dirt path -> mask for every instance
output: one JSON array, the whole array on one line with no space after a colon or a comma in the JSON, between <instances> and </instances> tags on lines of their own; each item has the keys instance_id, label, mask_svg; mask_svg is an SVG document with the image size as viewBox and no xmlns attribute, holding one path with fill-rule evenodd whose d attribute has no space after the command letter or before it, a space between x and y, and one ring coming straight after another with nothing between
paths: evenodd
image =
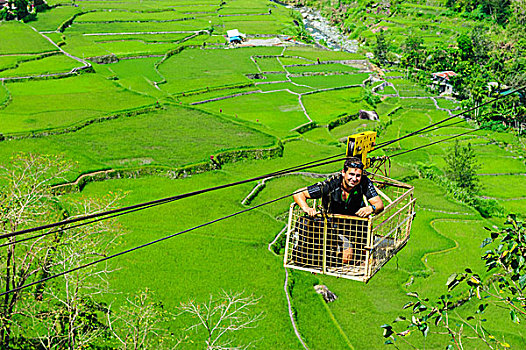
<instances>
[{"instance_id":1,"label":"dirt path","mask_svg":"<svg viewBox=\"0 0 526 350\"><path fill-rule=\"evenodd\" d=\"M74 74L78 71L86 69L92 67L91 63L88 62L65 51L48 37L44 34L35 29L34 27L30 26L33 30L47 40L61 52L68 57L77 61L83 64L83 66L73 68L73 69L68 72L58 73L41 74L28 76L16 77L12 77L0 78L0 81L25 80L26 79L42 78L61 76L70 76Z\"/></svg>"}]
</instances>

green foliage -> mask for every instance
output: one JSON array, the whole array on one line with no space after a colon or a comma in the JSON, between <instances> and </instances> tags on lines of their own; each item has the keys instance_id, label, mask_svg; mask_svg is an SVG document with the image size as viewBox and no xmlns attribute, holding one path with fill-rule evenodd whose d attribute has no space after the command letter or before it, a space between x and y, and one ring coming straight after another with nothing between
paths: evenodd
<instances>
[{"instance_id":1,"label":"green foliage","mask_svg":"<svg viewBox=\"0 0 526 350\"><path fill-rule=\"evenodd\" d=\"M461 146L456 139L454 146L450 149L445 158L447 166L446 174L450 180L456 183L458 187L465 189L469 192L476 193L478 190L478 180L476 173L480 166L477 163L476 156L469 142L467 146Z\"/></svg>"},{"instance_id":2,"label":"green foliage","mask_svg":"<svg viewBox=\"0 0 526 350\"><path fill-rule=\"evenodd\" d=\"M385 35L383 30L380 30L376 36L376 44L374 47L374 51L373 51L375 58L381 66L387 63L388 63L387 55L389 51L388 44L387 44Z\"/></svg>"},{"instance_id":3,"label":"green foliage","mask_svg":"<svg viewBox=\"0 0 526 350\"><path fill-rule=\"evenodd\" d=\"M154 299L154 293L146 288L134 295L126 298L126 303L120 306L118 310L107 309L106 313L109 331L113 334L114 342L118 345L118 349L128 349L132 348L139 349L171 349L176 348L180 341L174 339L173 335L162 325L176 316L171 311L166 309L162 303Z\"/></svg>"},{"instance_id":4,"label":"green foliage","mask_svg":"<svg viewBox=\"0 0 526 350\"><path fill-rule=\"evenodd\" d=\"M404 55L402 59L402 64L405 65L420 68L424 60L425 54L425 48L423 44L424 43L422 37L414 33L410 33L407 37L404 43L403 47L403 51Z\"/></svg>"},{"instance_id":5,"label":"green foliage","mask_svg":"<svg viewBox=\"0 0 526 350\"><path fill-rule=\"evenodd\" d=\"M460 187L457 182L452 181L442 175L439 169L433 164L418 162L417 160L416 165L416 169L419 175L419 177L432 180L436 182L446 189L447 193L456 199L466 204L471 206L479 212L483 217L500 216L504 215L504 209L499 203L492 199L487 199L476 196L473 191L465 187Z\"/></svg>"},{"instance_id":6,"label":"green foliage","mask_svg":"<svg viewBox=\"0 0 526 350\"><path fill-rule=\"evenodd\" d=\"M372 93L369 89L365 89L364 96L364 100L370 105L374 107L378 104L380 103L381 99L376 95Z\"/></svg>"},{"instance_id":7,"label":"green foliage","mask_svg":"<svg viewBox=\"0 0 526 350\"><path fill-rule=\"evenodd\" d=\"M525 318L526 300L524 296L524 292L526 285L526 245L526 226L514 216L510 216L506 222L509 226L499 231L494 229L485 228L490 232L490 236L484 240L481 247L490 245L496 247L485 252L481 258L490 274L485 279L467 267L463 273L452 273L446 282L447 292L434 300L421 296L414 291L406 294L413 299L404 305L401 309L410 309L410 317L399 316L393 321L393 325L385 324L381 326L384 330L383 336L387 339L385 344L394 344L398 341L411 344L408 339L413 331L420 331L425 339L429 334L439 332L443 329L450 337L450 341L446 348L463 349L463 337L473 337L490 348L509 348L510 346L506 341L497 339L490 330L492 320L486 315L488 308L504 308L508 310L511 323L519 324ZM462 318L455 309L465 304L477 304L469 316ZM454 296L451 291L463 285L463 292Z\"/></svg>"}]
</instances>

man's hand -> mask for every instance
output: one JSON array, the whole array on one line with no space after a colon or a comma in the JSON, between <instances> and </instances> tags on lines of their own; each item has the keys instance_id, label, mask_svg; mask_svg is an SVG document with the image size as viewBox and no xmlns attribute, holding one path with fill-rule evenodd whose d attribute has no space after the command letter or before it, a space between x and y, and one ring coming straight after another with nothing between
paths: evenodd
<instances>
[{"instance_id":1,"label":"man's hand","mask_svg":"<svg viewBox=\"0 0 526 350\"><path fill-rule=\"evenodd\" d=\"M317 211L313 208L307 206L301 209L308 215L312 217L316 215Z\"/></svg>"},{"instance_id":2,"label":"man's hand","mask_svg":"<svg viewBox=\"0 0 526 350\"><path fill-rule=\"evenodd\" d=\"M374 213L374 208L373 210L372 206L366 206L368 207L363 207L359 209L356 213L356 215L363 218L368 216Z\"/></svg>"}]
</instances>

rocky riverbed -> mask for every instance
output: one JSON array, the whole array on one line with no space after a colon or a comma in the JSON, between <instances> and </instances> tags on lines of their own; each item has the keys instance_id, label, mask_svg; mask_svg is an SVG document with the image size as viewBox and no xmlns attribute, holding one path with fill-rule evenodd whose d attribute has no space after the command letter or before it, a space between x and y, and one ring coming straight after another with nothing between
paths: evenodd
<instances>
[{"instance_id":1,"label":"rocky riverbed","mask_svg":"<svg viewBox=\"0 0 526 350\"><path fill-rule=\"evenodd\" d=\"M330 49L337 50L341 50L353 53L357 52L358 48L358 41L349 39L344 35L341 34L338 29L333 26L322 16L318 10L306 7L293 8L301 13L306 28L318 43L323 40Z\"/></svg>"}]
</instances>

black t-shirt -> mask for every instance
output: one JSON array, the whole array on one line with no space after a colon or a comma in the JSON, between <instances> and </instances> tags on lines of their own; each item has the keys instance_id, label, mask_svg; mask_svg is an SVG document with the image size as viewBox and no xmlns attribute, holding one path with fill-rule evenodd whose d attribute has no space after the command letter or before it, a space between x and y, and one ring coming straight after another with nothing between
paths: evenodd
<instances>
[{"instance_id":1,"label":"black t-shirt","mask_svg":"<svg viewBox=\"0 0 526 350\"><path fill-rule=\"evenodd\" d=\"M350 215L355 215L360 208L367 205L363 199L364 194L368 200L378 195L371 180L367 176L363 175L359 184L352 189L346 201L342 199L342 176L340 172L323 181L311 186L307 187L308 192L311 198L315 199L322 198L322 205L327 212L335 214Z\"/></svg>"}]
</instances>

